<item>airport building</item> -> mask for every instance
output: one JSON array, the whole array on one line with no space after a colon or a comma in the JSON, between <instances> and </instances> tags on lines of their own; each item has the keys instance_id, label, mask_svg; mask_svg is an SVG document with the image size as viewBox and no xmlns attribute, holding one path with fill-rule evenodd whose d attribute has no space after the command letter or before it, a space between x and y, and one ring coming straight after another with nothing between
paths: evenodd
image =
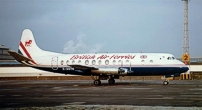
<instances>
[{"instance_id":1,"label":"airport building","mask_svg":"<svg viewBox=\"0 0 202 110\"><path fill-rule=\"evenodd\" d=\"M19 64L20 66L20 63L16 62L14 58L10 55L9 54L7 51L10 49L4 46L5 45L0 45L0 66L6 65L10 65L10 66Z\"/></svg>"},{"instance_id":2,"label":"airport building","mask_svg":"<svg viewBox=\"0 0 202 110\"><path fill-rule=\"evenodd\" d=\"M5 60L9 61L7 60L14 60L14 58L8 54L7 50L8 50L10 49L3 46L5 45L0 45L0 60L3 60L1 61Z\"/></svg>"}]
</instances>

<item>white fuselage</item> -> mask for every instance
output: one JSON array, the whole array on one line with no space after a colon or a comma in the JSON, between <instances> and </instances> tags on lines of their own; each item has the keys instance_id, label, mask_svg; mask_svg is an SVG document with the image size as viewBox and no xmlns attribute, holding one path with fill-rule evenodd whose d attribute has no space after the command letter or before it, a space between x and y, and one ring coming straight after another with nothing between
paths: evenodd
<instances>
[{"instance_id":1,"label":"white fuselage","mask_svg":"<svg viewBox=\"0 0 202 110\"><path fill-rule=\"evenodd\" d=\"M119 67L121 66L126 67L144 66L142 67L149 66L163 66L168 67L172 66L177 67L187 67L183 63L175 59L175 58L172 54L160 53L113 53L107 54L109 53L88 54L53 54L49 53L51 54L47 54L44 56L37 56L32 58L40 65L43 66L51 66L53 63L58 65L60 68L60 66L77 65L82 65L92 67Z\"/></svg>"}]
</instances>

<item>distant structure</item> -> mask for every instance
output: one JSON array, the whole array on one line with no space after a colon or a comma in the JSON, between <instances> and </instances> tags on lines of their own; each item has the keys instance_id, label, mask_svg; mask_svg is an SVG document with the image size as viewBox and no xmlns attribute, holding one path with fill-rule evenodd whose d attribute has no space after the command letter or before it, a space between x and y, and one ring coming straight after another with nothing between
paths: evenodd
<instances>
[{"instance_id":1,"label":"distant structure","mask_svg":"<svg viewBox=\"0 0 202 110\"><path fill-rule=\"evenodd\" d=\"M189 41L188 26L188 2L191 0L182 0L184 3L184 30L183 45L183 56L187 56L185 57L184 57L182 57L182 61L183 59L184 58L184 64L185 63L189 64L190 60L190 56L189 51ZM186 58L187 57L188 57L189 57L189 58L185 59Z\"/></svg>"},{"instance_id":2,"label":"distant structure","mask_svg":"<svg viewBox=\"0 0 202 110\"><path fill-rule=\"evenodd\" d=\"M190 65L202 65L202 57L193 57L191 58L190 59ZM182 59L183 58L175 58L177 59L183 62Z\"/></svg>"},{"instance_id":3,"label":"distant structure","mask_svg":"<svg viewBox=\"0 0 202 110\"><path fill-rule=\"evenodd\" d=\"M21 64L17 62L16 61L16 60L6 51L10 49L4 46L5 45L0 45L0 67L5 66L14 66L18 65L21 66Z\"/></svg>"},{"instance_id":4,"label":"distant structure","mask_svg":"<svg viewBox=\"0 0 202 110\"><path fill-rule=\"evenodd\" d=\"M0 61L11 60L15 60L13 57L8 54L7 50L8 50L10 49L3 46L5 45L0 45Z\"/></svg>"}]
</instances>

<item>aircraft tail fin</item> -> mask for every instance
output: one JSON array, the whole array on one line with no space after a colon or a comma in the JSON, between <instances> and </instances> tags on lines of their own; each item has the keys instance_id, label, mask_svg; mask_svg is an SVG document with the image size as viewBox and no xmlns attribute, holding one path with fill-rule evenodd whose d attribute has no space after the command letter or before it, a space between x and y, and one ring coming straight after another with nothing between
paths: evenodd
<instances>
[{"instance_id":1,"label":"aircraft tail fin","mask_svg":"<svg viewBox=\"0 0 202 110\"><path fill-rule=\"evenodd\" d=\"M42 54L43 50L40 49L37 45L34 38L32 31L28 29L25 29L22 33L22 34L18 50L18 53L30 59L34 59L31 57L37 56Z\"/></svg>"}]
</instances>

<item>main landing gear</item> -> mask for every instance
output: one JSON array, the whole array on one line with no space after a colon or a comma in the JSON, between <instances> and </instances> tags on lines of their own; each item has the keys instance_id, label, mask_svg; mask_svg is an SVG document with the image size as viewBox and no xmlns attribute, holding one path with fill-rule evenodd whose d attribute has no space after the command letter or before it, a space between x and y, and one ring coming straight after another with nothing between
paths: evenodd
<instances>
[{"instance_id":1,"label":"main landing gear","mask_svg":"<svg viewBox=\"0 0 202 110\"><path fill-rule=\"evenodd\" d=\"M114 78L111 77L108 81L109 84L115 84L115 82Z\"/></svg>"},{"instance_id":2,"label":"main landing gear","mask_svg":"<svg viewBox=\"0 0 202 110\"><path fill-rule=\"evenodd\" d=\"M94 85L97 86L101 85L101 81L98 79L96 80L94 80Z\"/></svg>"},{"instance_id":3,"label":"main landing gear","mask_svg":"<svg viewBox=\"0 0 202 110\"><path fill-rule=\"evenodd\" d=\"M163 85L169 85L169 80L165 80L163 83Z\"/></svg>"},{"instance_id":4,"label":"main landing gear","mask_svg":"<svg viewBox=\"0 0 202 110\"><path fill-rule=\"evenodd\" d=\"M103 77L99 76L91 76L91 77L94 81L94 85L96 86L100 86L101 84L100 78L101 79L108 79L108 83L111 84L115 84L115 80L114 77L110 76L101 76Z\"/></svg>"},{"instance_id":5,"label":"main landing gear","mask_svg":"<svg viewBox=\"0 0 202 110\"><path fill-rule=\"evenodd\" d=\"M95 76L91 75L91 77L94 81L94 85L96 86L100 86L101 84L101 82L99 76Z\"/></svg>"}]
</instances>

